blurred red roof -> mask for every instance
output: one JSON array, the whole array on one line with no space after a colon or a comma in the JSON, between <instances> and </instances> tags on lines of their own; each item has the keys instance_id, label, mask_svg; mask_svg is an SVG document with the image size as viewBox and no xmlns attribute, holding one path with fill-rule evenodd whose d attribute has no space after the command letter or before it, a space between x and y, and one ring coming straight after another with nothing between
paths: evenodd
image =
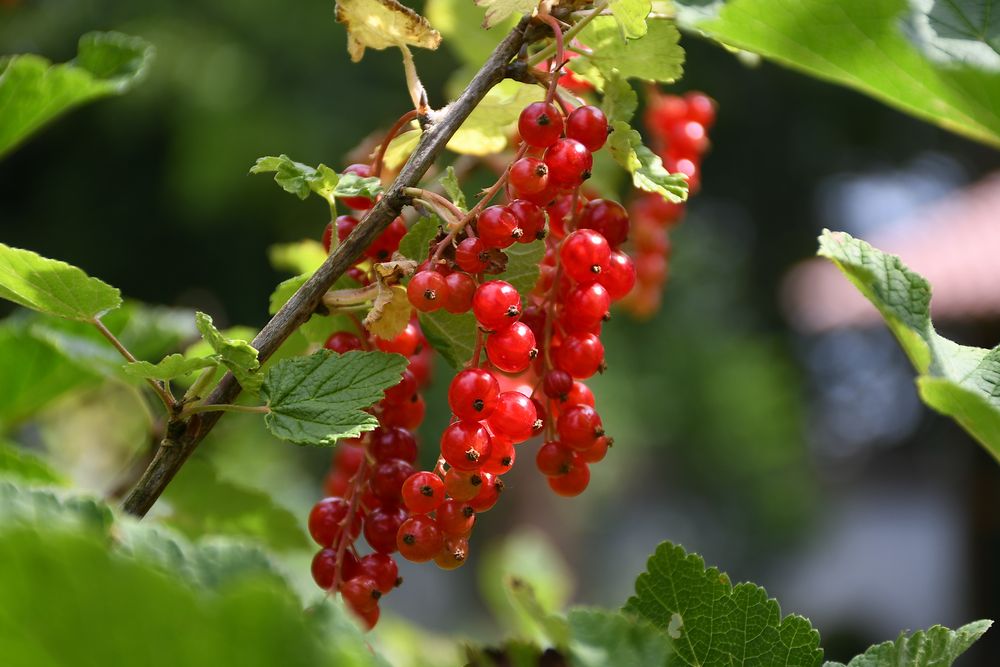
<instances>
[{"instance_id":1,"label":"blurred red roof","mask_svg":"<svg viewBox=\"0 0 1000 667\"><path fill-rule=\"evenodd\" d=\"M864 239L881 250L898 255L908 267L925 277L932 286L931 313L936 321L1000 318L1000 171L965 189L954 192L920 213L893 225L891 229ZM877 311L828 260L816 258L805 261L792 269L783 281L782 298L785 313L794 327L807 332L819 332L840 327L873 325L883 321Z\"/></svg>"}]
</instances>

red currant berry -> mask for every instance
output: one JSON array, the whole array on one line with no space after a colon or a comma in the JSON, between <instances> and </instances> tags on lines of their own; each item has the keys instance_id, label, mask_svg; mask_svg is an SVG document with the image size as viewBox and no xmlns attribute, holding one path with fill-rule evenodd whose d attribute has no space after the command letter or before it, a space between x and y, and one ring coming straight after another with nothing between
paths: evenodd
<instances>
[{"instance_id":1,"label":"red currant berry","mask_svg":"<svg viewBox=\"0 0 1000 667\"><path fill-rule=\"evenodd\" d=\"M461 470L477 470L490 453L491 441L488 431L483 425L475 421L459 421L448 426L443 433L441 439L441 453L447 463L454 468Z\"/></svg>"},{"instance_id":2,"label":"red currant berry","mask_svg":"<svg viewBox=\"0 0 1000 667\"><path fill-rule=\"evenodd\" d=\"M618 203L610 200L600 199L594 199L589 201L579 218L577 225L578 229L592 229L604 236L610 248L616 248L628 238L629 228L629 216L625 208Z\"/></svg>"},{"instance_id":3,"label":"red currant berry","mask_svg":"<svg viewBox=\"0 0 1000 667\"><path fill-rule=\"evenodd\" d=\"M604 362L604 347L596 335L586 333L584 334L572 334L563 339L562 343L556 351L556 363L557 367L568 372L576 378L583 379L590 377L603 368Z\"/></svg>"},{"instance_id":4,"label":"red currant berry","mask_svg":"<svg viewBox=\"0 0 1000 667\"><path fill-rule=\"evenodd\" d=\"M565 228L567 223L571 222L574 215L579 215L584 209L587 202L585 198L581 196L574 197L571 193L557 196L547 207L547 211L549 220L549 231L556 238L563 238L565 235ZM574 202L576 203L575 209Z\"/></svg>"},{"instance_id":5,"label":"red currant berry","mask_svg":"<svg viewBox=\"0 0 1000 667\"><path fill-rule=\"evenodd\" d=\"M487 473L483 473L484 483L478 495L467 503L478 513L489 511L495 506L504 487L504 483L500 478Z\"/></svg>"},{"instance_id":6,"label":"red currant berry","mask_svg":"<svg viewBox=\"0 0 1000 667\"><path fill-rule=\"evenodd\" d=\"M375 429L371 434L369 448L372 455L376 461L386 461L394 459L400 459L412 464L416 461L418 453L416 440L411 432L405 429L397 427L387 427L383 426Z\"/></svg>"},{"instance_id":7,"label":"red currant berry","mask_svg":"<svg viewBox=\"0 0 1000 667\"><path fill-rule=\"evenodd\" d=\"M358 219L352 216L347 215L337 216L334 222L336 227L338 240L342 243L359 223Z\"/></svg>"},{"instance_id":8,"label":"red currant berry","mask_svg":"<svg viewBox=\"0 0 1000 667\"><path fill-rule=\"evenodd\" d=\"M380 421L383 425L403 428L411 431L417 429L423 422L426 412L426 404L421 394L414 394L411 400L401 404L388 406L388 409L383 409L379 416Z\"/></svg>"},{"instance_id":9,"label":"red currant berry","mask_svg":"<svg viewBox=\"0 0 1000 667\"><path fill-rule=\"evenodd\" d=\"M385 554L373 553L362 557L358 563L357 570L363 576L367 576L374 580L377 588L383 595L388 593L398 585L399 577L397 564L393 558Z\"/></svg>"},{"instance_id":10,"label":"red currant berry","mask_svg":"<svg viewBox=\"0 0 1000 667\"><path fill-rule=\"evenodd\" d=\"M372 491L382 502L398 503L402 501L402 485L414 472L413 465L401 459L392 459L375 465L374 473L369 484Z\"/></svg>"},{"instance_id":11,"label":"red currant berry","mask_svg":"<svg viewBox=\"0 0 1000 667\"><path fill-rule=\"evenodd\" d=\"M325 477L323 484L323 490L324 496L346 496L351 486L351 476L343 473L337 470L331 469Z\"/></svg>"},{"instance_id":12,"label":"red currant berry","mask_svg":"<svg viewBox=\"0 0 1000 667\"><path fill-rule=\"evenodd\" d=\"M632 260L627 254L617 251L613 251L610 256L608 270L602 272L597 281L606 288L612 301L618 301L629 293L635 285L636 279L636 269Z\"/></svg>"},{"instance_id":13,"label":"red currant berry","mask_svg":"<svg viewBox=\"0 0 1000 667\"><path fill-rule=\"evenodd\" d=\"M452 411L460 420L475 421L487 418L495 409L500 391L498 381L491 372L478 368L471 368L459 372L453 379L449 387L448 396L448 401Z\"/></svg>"},{"instance_id":14,"label":"red currant berry","mask_svg":"<svg viewBox=\"0 0 1000 667\"><path fill-rule=\"evenodd\" d=\"M587 405L591 407L595 407L595 401L593 393L583 382L574 381L573 387L569 393L565 402L566 406L581 405Z\"/></svg>"},{"instance_id":15,"label":"red currant berry","mask_svg":"<svg viewBox=\"0 0 1000 667\"><path fill-rule=\"evenodd\" d=\"M716 116L716 104L712 99L703 93L692 91L684 94L684 99L687 104L687 117L691 120L699 123L706 128L710 128L714 124Z\"/></svg>"},{"instance_id":16,"label":"red currant berry","mask_svg":"<svg viewBox=\"0 0 1000 667\"><path fill-rule=\"evenodd\" d=\"M448 499L438 509L436 515L437 524L442 533L448 536L465 536L471 533L476 519L475 510L467 501L460 501L456 499ZM477 496L483 487L482 483L477 489Z\"/></svg>"},{"instance_id":17,"label":"red currant berry","mask_svg":"<svg viewBox=\"0 0 1000 667\"><path fill-rule=\"evenodd\" d=\"M408 230L401 218L396 218L375 240L365 251L365 255L370 258L380 262L389 260L393 253L397 251L401 240Z\"/></svg>"},{"instance_id":18,"label":"red currant berry","mask_svg":"<svg viewBox=\"0 0 1000 667\"><path fill-rule=\"evenodd\" d=\"M491 453L489 457L482 466L482 471L494 475L503 475L511 469L515 460L515 451L514 442L508 439L504 438L493 437L492 442Z\"/></svg>"},{"instance_id":19,"label":"red currant berry","mask_svg":"<svg viewBox=\"0 0 1000 667\"><path fill-rule=\"evenodd\" d=\"M578 459L568 472L558 476L548 477L548 483L551 489L560 496L569 497L577 496L585 490L590 480L590 473L588 464Z\"/></svg>"},{"instance_id":20,"label":"red currant berry","mask_svg":"<svg viewBox=\"0 0 1000 667\"><path fill-rule=\"evenodd\" d=\"M555 476L565 474L573 467L577 458L577 454L557 441L550 441L543 444L536 454L536 465L540 472L547 476Z\"/></svg>"},{"instance_id":21,"label":"red currant berry","mask_svg":"<svg viewBox=\"0 0 1000 667\"><path fill-rule=\"evenodd\" d=\"M567 236L560 247L560 256L563 268L568 276L582 284L595 282L603 271L607 270L609 264L611 251L608 242L600 233L590 229L580 229Z\"/></svg>"},{"instance_id":22,"label":"red currant berry","mask_svg":"<svg viewBox=\"0 0 1000 667\"><path fill-rule=\"evenodd\" d=\"M389 389L385 390L384 403L391 405L398 405L412 400L418 389L416 378L409 369L404 369L400 382Z\"/></svg>"},{"instance_id":23,"label":"red currant berry","mask_svg":"<svg viewBox=\"0 0 1000 667\"><path fill-rule=\"evenodd\" d=\"M482 239L475 237L465 239L458 244L455 251L455 262L462 270L472 274L482 273L489 265L489 258L488 249Z\"/></svg>"},{"instance_id":24,"label":"red currant berry","mask_svg":"<svg viewBox=\"0 0 1000 667\"><path fill-rule=\"evenodd\" d=\"M567 188L575 188L581 184L590 177L593 164L592 154L583 144L574 139L560 139L545 150L544 161L549 170L549 177L551 181L560 186Z\"/></svg>"},{"instance_id":25,"label":"red currant berry","mask_svg":"<svg viewBox=\"0 0 1000 667\"><path fill-rule=\"evenodd\" d=\"M543 392L550 398L560 400L565 400L573 386L573 377L568 373L558 369L554 369L547 372L543 379Z\"/></svg>"},{"instance_id":26,"label":"red currant berry","mask_svg":"<svg viewBox=\"0 0 1000 667\"><path fill-rule=\"evenodd\" d=\"M482 484L482 478L479 472L471 471L463 471L452 468L447 471L444 480L446 493L453 499L459 501L466 501L472 499L477 495Z\"/></svg>"},{"instance_id":27,"label":"red currant berry","mask_svg":"<svg viewBox=\"0 0 1000 667\"><path fill-rule=\"evenodd\" d=\"M548 185L548 169L544 162L537 158L531 157L522 157L511 165L509 176L509 183L512 191L519 196L527 196L536 195L544 191Z\"/></svg>"},{"instance_id":28,"label":"red currant berry","mask_svg":"<svg viewBox=\"0 0 1000 667\"><path fill-rule=\"evenodd\" d=\"M609 310L611 303L611 298L607 290L598 283L592 283L588 285L579 285L568 293L563 301L563 308L560 320L567 332L589 332L600 326L602 322L610 318Z\"/></svg>"},{"instance_id":29,"label":"red currant berry","mask_svg":"<svg viewBox=\"0 0 1000 667\"><path fill-rule=\"evenodd\" d=\"M511 326L488 335L486 342L487 355L491 363L499 370L509 373L518 373L527 369L533 359L537 357L538 353L535 336L530 327L521 322L515 322Z\"/></svg>"},{"instance_id":30,"label":"red currant berry","mask_svg":"<svg viewBox=\"0 0 1000 667\"><path fill-rule=\"evenodd\" d=\"M346 206L352 209L359 210L367 210L373 206L372 200L366 197L347 197L339 199ZM372 173L370 165L366 164L351 164L344 170L344 174L354 174L363 178L371 177Z\"/></svg>"},{"instance_id":31,"label":"red currant berry","mask_svg":"<svg viewBox=\"0 0 1000 667\"><path fill-rule=\"evenodd\" d=\"M489 248L506 248L524 236L523 230L519 227L517 218L503 206L490 206L483 210L479 215L476 222L476 229L481 240Z\"/></svg>"},{"instance_id":32,"label":"red currant berry","mask_svg":"<svg viewBox=\"0 0 1000 667\"><path fill-rule=\"evenodd\" d=\"M518 122L518 131L523 141L531 146L542 148L548 147L557 141L562 134L564 122L559 110L554 104L542 102L535 102L525 107L520 114Z\"/></svg>"},{"instance_id":33,"label":"red currant berry","mask_svg":"<svg viewBox=\"0 0 1000 667\"><path fill-rule=\"evenodd\" d=\"M469 546L468 540L464 537L446 537L443 542L442 550L434 557L435 563L441 568L445 570L452 570L457 568L464 564L467 558Z\"/></svg>"},{"instance_id":34,"label":"red currant berry","mask_svg":"<svg viewBox=\"0 0 1000 667\"><path fill-rule=\"evenodd\" d=\"M519 226L525 234L517 242L524 243L530 243L536 240L544 239L546 218L544 210L533 202L522 199L517 199L506 206L518 221Z\"/></svg>"},{"instance_id":35,"label":"red currant berry","mask_svg":"<svg viewBox=\"0 0 1000 667\"><path fill-rule=\"evenodd\" d=\"M397 547L404 558L414 562L425 562L433 559L442 546L443 536L435 520L425 516L417 516L409 517L399 528L397 535Z\"/></svg>"},{"instance_id":36,"label":"red currant berry","mask_svg":"<svg viewBox=\"0 0 1000 667\"><path fill-rule=\"evenodd\" d=\"M425 270L414 274L407 287L407 294L410 302L414 308L423 312L432 312L444 306L448 296L448 287L445 277L438 272Z\"/></svg>"},{"instance_id":37,"label":"red currant berry","mask_svg":"<svg viewBox=\"0 0 1000 667\"><path fill-rule=\"evenodd\" d=\"M594 442L593 446L583 451L579 452L580 459L588 463L594 463L599 462L604 459L610 446L613 444L613 439L607 436L601 436Z\"/></svg>"},{"instance_id":38,"label":"red currant berry","mask_svg":"<svg viewBox=\"0 0 1000 667\"><path fill-rule=\"evenodd\" d=\"M598 107L586 105L578 108L569 114L566 120L566 137L580 141L590 152L598 151L606 143L609 131L608 121L605 115Z\"/></svg>"},{"instance_id":39,"label":"red currant berry","mask_svg":"<svg viewBox=\"0 0 1000 667\"><path fill-rule=\"evenodd\" d=\"M340 473L352 477L360 468L365 459L365 452L363 446L345 441L338 446L335 450L332 459L332 466Z\"/></svg>"},{"instance_id":40,"label":"red currant berry","mask_svg":"<svg viewBox=\"0 0 1000 667\"><path fill-rule=\"evenodd\" d=\"M330 497L319 501L311 510L308 521L309 532L319 546L332 547L342 534L350 509L350 504L344 498ZM357 538L361 529L361 518L360 513L355 513L350 520L349 538L352 540Z\"/></svg>"},{"instance_id":41,"label":"red currant berry","mask_svg":"<svg viewBox=\"0 0 1000 667\"><path fill-rule=\"evenodd\" d=\"M521 301L520 296L515 288L505 281L494 280L482 284L477 288L473 301L473 312L480 325L485 329L491 331L501 330L516 322L521 313Z\"/></svg>"},{"instance_id":42,"label":"red currant berry","mask_svg":"<svg viewBox=\"0 0 1000 667\"><path fill-rule=\"evenodd\" d=\"M402 487L402 498L407 508L414 514L426 514L432 512L443 502L445 494L444 482L434 472L416 472L406 480Z\"/></svg>"},{"instance_id":43,"label":"red currant berry","mask_svg":"<svg viewBox=\"0 0 1000 667\"><path fill-rule=\"evenodd\" d=\"M340 354L350 351L364 349L360 339L357 335L347 332L340 331L334 333L329 336L324 344L324 348L331 350Z\"/></svg>"},{"instance_id":44,"label":"red currant berry","mask_svg":"<svg viewBox=\"0 0 1000 667\"><path fill-rule=\"evenodd\" d=\"M535 408L536 414L536 419L533 425L532 435L535 436L539 435L544 431L548 418L546 409L542 402L536 398L531 398L532 402Z\"/></svg>"},{"instance_id":45,"label":"red currant berry","mask_svg":"<svg viewBox=\"0 0 1000 667\"><path fill-rule=\"evenodd\" d=\"M399 507L380 507L374 509L365 517L364 526L364 535L368 543L376 552L390 554L396 551L396 537L399 528L408 516L405 510Z\"/></svg>"},{"instance_id":46,"label":"red currant berry","mask_svg":"<svg viewBox=\"0 0 1000 667\"><path fill-rule=\"evenodd\" d=\"M604 435L603 425L599 415L594 408L586 405L575 405L561 412L557 422L557 430L561 442L566 446L577 451L584 451L590 449L595 443L598 438Z\"/></svg>"},{"instance_id":47,"label":"red currant berry","mask_svg":"<svg viewBox=\"0 0 1000 667\"><path fill-rule=\"evenodd\" d=\"M422 341L422 336L417 326L412 322L407 324L403 331L394 338L388 340L376 337L375 342L377 348L381 351L400 354L408 357L413 355L418 352Z\"/></svg>"},{"instance_id":48,"label":"red currant berry","mask_svg":"<svg viewBox=\"0 0 1000 667\"><path fill-rule=\"evenodd\" d=\"M315 554L311 566L311 572L314 580L321 589L328 590L333 587L336 576L336 565L337 549L323 548ZM342 571L343 580L349 571L353 577L358 571L358 560L350 551L345 551L343 556Z\"/></svg>"},{"instance_id":49,"label":"red currant berry","mask_svg":"<svg viewBox=\"0 0 1000 667\"><path fill-rule=\"evenodd\" d=\"M373 578L362 574L342 583L340 590L346 603L353 609L361 613L368 612L376 607L382 594Z\"/></svg>"},{"instance_id":50,"label":"red currant berry","mask_svg":"<svg viewBox=\"0 0 1000 667\"><path fill-rule=\"evenodd\" d=\"M447 312L455 314L467 312L471 309L474 295L477 286L476 282L468 273L460 272L453 272L446 277L447 290L444 308Z\"/></svg>"},{"instance_id":51,"label":"red currant berry","mask_svg":"<svg viewBox=\"0 0 1000 667\"><path fill-rule=\"evenodd\" d=\"M530 398L516 391L509 391L500 393L496 408L488 420L491 430L500 437L508 439L518 443L523 442L531 437L537 416L535 408Z\"/></svg>"},{"instance_id":52,"label":"red currant berry","mask_svg":"<svg viewBox=\"0 0 1000 667\"><path fill-rule=\"evenodd\" d=\"M373 609L366 612L360 612L352 607L349 607L362 626L367 632L373 629L377 623L380 617L380 609L377 604Z\"/></svg>"}]
</instances>

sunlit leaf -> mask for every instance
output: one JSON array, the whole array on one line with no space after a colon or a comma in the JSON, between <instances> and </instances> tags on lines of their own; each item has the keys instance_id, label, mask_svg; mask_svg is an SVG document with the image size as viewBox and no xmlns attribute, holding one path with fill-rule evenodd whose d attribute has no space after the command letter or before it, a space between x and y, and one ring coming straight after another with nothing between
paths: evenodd
<instances>
[{"instance_id":1,"label":"sunlit leaf","mask_svg":"<svg viewBox=\"0 0 1000 667\"><path fill-rule=\"evenodd\" d=\"M336 0L336 20L346 26L348 33L348 51L353 62L359 62L363 56L365 48L380 50L395 46L400 47L413 46L435 50L441 42L441 37L425 18L395 0Z\"/></svg>"}]
</instances>

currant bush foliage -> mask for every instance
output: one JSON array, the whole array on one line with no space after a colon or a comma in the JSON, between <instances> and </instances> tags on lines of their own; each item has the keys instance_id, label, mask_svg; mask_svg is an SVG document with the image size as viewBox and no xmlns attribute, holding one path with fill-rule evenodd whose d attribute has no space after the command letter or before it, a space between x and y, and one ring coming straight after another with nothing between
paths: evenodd
<instances>
[{"instance_id":1,"label":"currant bush foliage","mask_svg":"<svg viewBox=\"0 0 1000 667\"><path fill-rule=\"evenodd\" d=\"M153 47L142 39L112 32L102 33L87 33L80 39L77 58L71 63L56 65L41 57L29 54L0 58L0 158L11 151L34 132L63 113L75 107L100 98L125 92L143 78L153 56Z\"/></svg>"},{"instance_id":2,"label":"currant bush foliage","mask_svg":"<svg viewBox=\"0 0 1000 667\"><path fill-rule=\"evenodd\" d=\"M707 3L700 0L677 0L681 20L689 27L734 48L746 50L815 77L851 87L924 120L993 146L1000 146L1000 41L996 18L1000 13L1000 3L995 0L956 0L945 2L894 0L732 0Z\"/></svg>"},{"instance_id":3,"label":"currant bush foliage","mask_svg":"<svg viewBox=\"0 0 1000 667\"><path fill-rule=\"evenodd\" d=\"M981 620L966 625L954 631L941 626L937 626L908 635L903 633L894 641L888 641L871 647L863 654L852 659L846 666L837 662L826 662L823 667L935 667L939 665L950 665L991 627L992 621Z\"/></svg>"},{"instance_id":4,"label":"currant bush foliage","mask_svg":"<svg viewBox=\"0 0 1000 667\"><path fill-rule=\"evenodd\" d=\"M1000 460L1000 345L990 350L960 345L937 334L930 317L931 286L924 278L907 268L897 256L884 253L865 242L842 232L825 231L820 238L819 254L831 260L879 311L918 372L917 387L923 401L936 410L954 419L980 442L994 457Z\"/></svg>"},{"instance_id":5,"label":"currant bush foliage","mask_svg":"<svg viewBox=\"0 0 1000 667\"><path fill-rule=\"evenodd\" d=\"M341 438L357 436L378 426L377 418L363 411L382 398L384 390L398 383L406 364L405 357L385 353L352 351L341 355L323 350L308 356L283 360L269 370L261 388L261 396L268 404L270 411L265 418L268 429L277 437L300 444L331 445Z\"/></svg>"},{"instance_id":6,"label":"currant bush foliage","mask_svg":"<svg viewBox=\"0 0 1000 667\"><path fill-rule=\"evenodd\" d=\"M782 616L777 600L768 599L765 590L749 582L733 586L726 575L713 568L706 569L700 556L688 554L680 547L664 542L648 561L647 570L636 580L636 594L625 604L624 611L648 620L667 634L678 659L673 664L702 665L736 665L769 667L818 665L822 658L818 633L805 618L795 615Z\"/></svg>"}]
</instances>

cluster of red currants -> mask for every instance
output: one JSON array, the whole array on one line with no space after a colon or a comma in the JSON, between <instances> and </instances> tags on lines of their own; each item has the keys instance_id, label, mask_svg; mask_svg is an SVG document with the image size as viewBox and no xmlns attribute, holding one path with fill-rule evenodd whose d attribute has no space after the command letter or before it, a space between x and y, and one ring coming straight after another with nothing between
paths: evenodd
<instances>
[{"instance_id":1,"label":"cluster of red currants","mask_svg":"<svg viewBox=\"0 0 1000 667\"><path fill-rule=\"evenodd\" d=\"M644 120L654 148L669 171L685 173L688 177L691 195L696 193L700 185L701 158L709 148L708 131L715 122L715 102L704 93L690 92L682 96L655 93L650 96ZM638 286L623 304L632 314L641 317L651 316L659 308L663 287L669 276L670 241L668 231L681 221L685 212L685 204L673 204L654 194L642 193L631 202L629 210L633 224L632 241L635 257Z\"/></svg>"}]
</instances>

